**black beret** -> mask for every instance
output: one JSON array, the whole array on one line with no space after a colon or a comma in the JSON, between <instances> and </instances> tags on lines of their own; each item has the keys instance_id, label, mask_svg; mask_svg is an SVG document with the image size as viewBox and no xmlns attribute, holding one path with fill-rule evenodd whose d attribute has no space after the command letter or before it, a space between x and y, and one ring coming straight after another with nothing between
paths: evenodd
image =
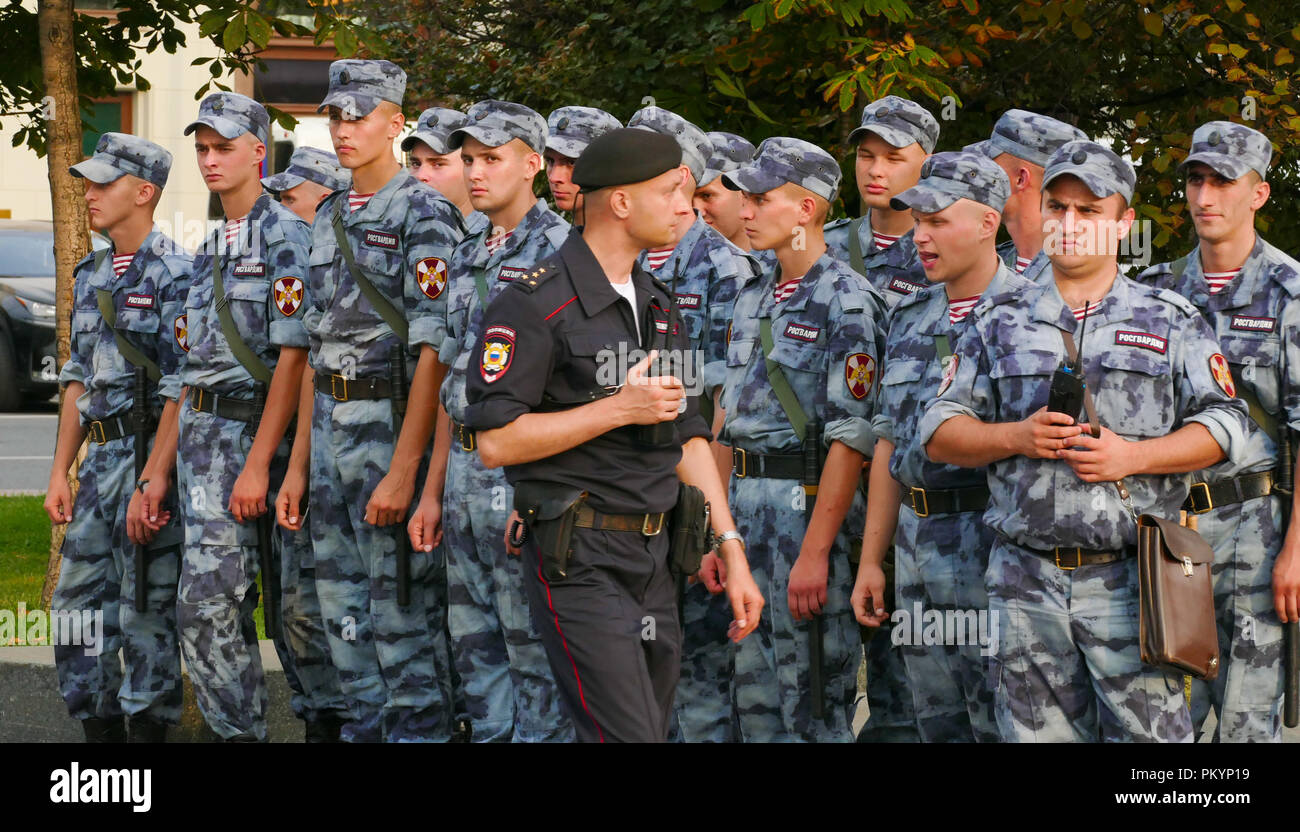
<instances>
[{"instance_id":1,"label":"black beret","mask_svg":"<svg viewBox=\"0 0 1300 832\"><path fill-rule=\"evenodd\" d=\"M594 139L582 153L573 167L572 180L584 194L604 188L638 183L648 180L681 166L682 152L677 140L661 133L635 128L620 128L608 132Z\"/></svg>"}]
</instances>

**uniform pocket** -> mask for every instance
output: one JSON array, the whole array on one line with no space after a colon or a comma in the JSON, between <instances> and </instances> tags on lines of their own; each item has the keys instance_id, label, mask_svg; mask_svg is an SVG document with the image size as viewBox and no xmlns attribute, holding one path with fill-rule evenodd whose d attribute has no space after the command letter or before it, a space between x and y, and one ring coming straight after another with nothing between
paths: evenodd
<instances>
[{"instance_id":1,"label":"uniform pocket","mask_svg":"<svg viewBox=\"0 0 1300 832\"><path fill-rule=\"evenodd\" d=\"M1040 351L1025 351L1008 354L997 359L990 370L990 376L993 380L1004 409L1000 416L1021 418L1047 404L1051 376L1061 362L1055 353Z\"/></svg>"},{"instance_id":2,"label":"uniform pocket","mask_svg":"<svg viewBox=\"0 0 1300 832\"><path fill-rule=\"evenodd\" d=\"M1146 437L1163 436L1173 429L1175 405L1172 377L1162 357L1144 350L1113 348L1100 356L1100 363L1104 371L1095 382L1094 398L1101 424L1124 436Z\"/></svg>"}]
</instances>

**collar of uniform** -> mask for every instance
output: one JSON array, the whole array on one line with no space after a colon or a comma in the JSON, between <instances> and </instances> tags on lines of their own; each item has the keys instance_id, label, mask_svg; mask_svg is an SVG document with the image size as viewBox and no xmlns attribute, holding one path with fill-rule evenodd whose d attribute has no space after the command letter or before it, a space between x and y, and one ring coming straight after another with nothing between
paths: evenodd
<instances>
[{"instance_id":1,"label":"collar of uniform","mask_svg":"<svg viewBox=\"0 0 1300 832\"><path fill-rule=\"evenodd\" d=\"M345 191L340 199L345 225L350 226L360 222L381 220L387 213L388 204L397 190L413 179L407 167L401 167L395 175L376 192L368 200L356 213L351 211L348 198L350 191Z\"/></svg>"},{"instance_id":2,"label":"collar of uniform","mask_svg":"<svg viewBox=\"0 0 1300 832\"><path fill-rule=\"evenodd\" d=\"M501 262L514 255L524 244L532 232L550 211L543 199L537 199L534 204L521 219L517 226L509 232L510 235L502 246L494 252L489 251L485 243L492 230L490 221L481 231L481 238L477 239L473 267L483 267L492 262Z\"/></svg>"},{"instance_id":3,"label":"collar of uniform","mask_svg":"<svg viewBox=\"0 0 1300 832\"><path fill-rule=\"evenodd\" d=\"M1221 291L1219 296L1223 298L1220 308L1238 308L1250 305L1257 296L1260 276L1268 269L1265 260L1266 243L1260 235L1256 233L1255 240L1250 253L1243 264L1239 272L1226 289L1227 296ZM1189 268L1194 259L1198 272L1201 268L1198 243L1194 258L1189 255Z\"/></svg>"},{"instance_id":4,"label":"collar of uniform","mask_svg":"<svg viewBox=\"0 0 1300 832\"><path fill-rule=\"evenodd\" d=\"M1128 320L1132 317L1131 290L1130 280L1119 269L1107 294L1096 301L1089 300L1089 306L1097 305L1096 311L1088 315L1089 328ZM1059 329L1073 332L1077 331L1081 322L1075 319L1073 312L1065 302L1054 279L1043 286L1037 301L1034 305L1034 319L1054 325Z\"/></svg>"},{"instance_id":5,"label":"collar of uniform","mask_svg":"<svg viewBox=\"0 0 1300 832\"><path fill-rule=\"evenodd\" d=\"M671 277L674 271L686 263L694 247L708 227L696 212L695 219L683 237L676 243L673 251L665 262L660 268L659 273L665 275L664 282L671 284ZM640 265L648 270L646 261L647 255L644 251L637 260Z\"/></svg>"},{"instance_id":6,"label":"collar of uniform","mask_svg":"<svg viewBox=\"0 0 1300 832\"><path fill-rule=\"evenodd\" d=\"M863 221L858 228L858 237L862 248L864 264L869 268L882 265L905 266L916 259L914 240L914 228L908 230L890 247L882 251L876 248L870 219L870 208L862 217Z\"/></svg>"},{"instance_id":7,"label":"collar of uniform","mask_svg":"<svg viewBox=\"0 0 1300 832\"><path fill-rule=\"evenodd\" d=\"M614 303L621 297L612 287L606 275L579 231L575 228L558 252L565 266L586 315L591 318ZM644 274L643 270L634 261L631 278L636 281L638 273ZM638 290L638 304L642 293Z\"/></svg>"},{"instance_id":8,"label":"collar of uniform","mask_svg":"<svg viewBox=\"0 0 1300 832\"><path fill-rule=\"evenodd\" d=\"M1029 281L1037 283L1039 278L1042 274L1050 265L1050 261L1044 251L1040 250L1031 261L1022 274L1023 278ZM1008 264L1008 266L1014 269L1014 264Z\"/></svg>"},{"instance_id":9,"label":"collar of uniform","mask_svg":"<svg viewBox=\"0 0 1300 832\"><path fill-rule=\"evenodd\" d=\"M265 259L265 252L252 252L253 226L260 224L264 215L270 210L273 199L269 192L264 192L257 198L244 219L236 246L231 248L227 254L230 258L251 256L255 254L261 259ZM260 244L265 245L264 241L259 233L258 239Z\"/></svg>"},{"instance_id":10,"label":"collar of uniform","mask_svg":"<svg viewBox=\"0 0 1300 832\"><path fill-rule=\"evenodd\" d=\"M828 251L818 258L802 277L799 284L792 295L781 304L781 312L799 312L804 311L809 299L815 291L818 279L825 267L832 260ZM779 265L776 273L779 275ZM774 283L773 287L779 284Z\"/></svg>"},{"instance_id":11,"label":"collar of uniform","mask_svg":"<svg viewBox=\"0 0 1300 832\"><path fill-rule=\"evenodd\" d=\"M114 291L124 287L132 286L139 282L141 269L145 260L139 255L152 251L155 246L167 245L170 241L162 239L160 233L155 225L138 247L132 260L120 278L116 275L113 265L113 256L117 250L110 239L110 247L101 268L97 271L93 271L87 281L92 288Z\"/></svg>"},{"instance_id":12,"label":"collar of uniform","mask_svg":"<svg viewBox=\"0 0 1300 832\"><path fill-rule=\"evenodd\" d=\"M999 296L1005 291L1008 282L1015 273L999 256L998 268L987 287L980 294L979 299L971 309L959 327L972 320L990 303L992 298ZM922 291L935 293L939 297L938 312L928 309L927 313L928 321L921 330L923 334L934 335L951 333L956 328L950 322L948 315L948 305L949 299L945 288L939 285L934 285ZM936 302L932 298L926 302L932 305Z\"/></svg>"}]
</instances>

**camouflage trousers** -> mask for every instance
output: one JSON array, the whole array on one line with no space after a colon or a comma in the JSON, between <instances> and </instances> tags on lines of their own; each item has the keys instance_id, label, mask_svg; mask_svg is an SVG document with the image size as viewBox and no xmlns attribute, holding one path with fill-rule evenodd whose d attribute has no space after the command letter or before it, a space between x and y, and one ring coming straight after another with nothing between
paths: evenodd
<instances>
[{"instance_id":1,"label":"camouflage trousers","mask_svg":"<svg viewBox=\"0 0 1300 832\"><path fill-rule=\"evenodd\" d=\"M250 425L181 407L178 443L177 483L182 494L186 541L179 582L178 604L182 649L200 709L212 730L224 740L238 736L266 740L267 694L254 617L259 595L255 582L261 570L255 522L237 523L228 508L234 484L242 470L252 441ZM310 567L309 534L284 530L276 526L272 529L272 566L280 575L281 598L264 597L264 603L278 605L283 630L266 634L272 640L292 691L291 707L301 718L311 719L321 712L345 710L337 674L329 661L328 646L313 585L303 586L302 560ZM287 442L272 461L267 503L272 506L287 463Z\"/></svg>"},{"instance_id":2,"label":"camouflage trousers","mask_svg":"<svg viewBox=\"0 0 1300 832\"><path fill-rule=\"evenodd\" d=\"M1198 516L1198 530L1216 552L1212 573L1220 653L1219 674L1213 682L1191 680L1191 709L1193 723L1198 734L1212 706L1219 719L1214 739L1229 742L1280 742L1282 738L1281 709L1283 685L1282 626L1274 607L1272 573L1283 540L1279 499L1271 496L1221 507Z\"/></svg>"},{"instance_id":3,"label":"camouflage trousers","mask_svg":"<svg viewBox=\"0 0 1300 832\"><path fill-rule=\"evenodd\" d=\"M485 469L478 455L454 443L449 456L443 505L444 541L447 561L448 615L452 656L464 690L466 707L473 725L473 741L566 742L574 740L573 726L561 711L554 677L538 633L532 623L524 591L521 559L506 555L503 540L514 496L502 469Z\"/></svg>"},{"instance_id":4,"label":"camouflage trousers","mask_svg":"<svg viewBox=\"0 0 1300 832\"><path fill-rule=\"evenodd\" d=\"M976 511L919 517L909 506L901 507L895 542L896 564L896 594L892 640L901 652L913 698L920 739L925 742L997 742L999 734L993 717L992 692L988 679L988 650L980 641L979 616L986 622L983 633L995 638L997 634L989 626L984 575L994 535L982 522L982 512ZM932 639L926 618L940 615L944 623L942 640Z\"/></svg>"},{"instance_id":5,"label":"camouflage trousers","mask_svg":"<svg viewBox=\"0 0 1300 832\"><path fill-rule=\"evenodd\" d=\"M852 741L852 714L860 656L858 628L849 601L855 577L849 559L851 540L847 521L834 541L829 558L826 602L822 615L824 719L812 720L809 672L809 631L814 622L795 622L787 598L790 571L798 556L806 525L802 489L795 480L732 477L730 484L730 505L739 530L746 540L752 574L767 603L758 628L737 646L733 692L741 737L748 742L799 741ZM865 510L860 496L856 496L847 516L861 519Z\"/></svg>"},{"instance_id":6,"label":"camouflage trousers","mask_svg":"<svg viewBox=\"0 0 1300 832\"><path fill-rule=\"evenodd\" d=\"M147 605L143 614L135 610L135 548L126 535L126 511L136 482L132 438L126 437L100 445L92 442L79 472L80 483L62 551L62 568L51 606L54 649L59 688L71 716L78 719L144 716L169 724L179 723L182 703L181 671L175 606L180 532L174 491L166 502L174 517L152 545L149 553Z\"/></svg>"},{"instance_id":7,"label":"camouflage trousers","mask_svg":"<svg viewBox=\"0 0 1300 832\"><path fill-rule=\"evenodd\" d=\"M445 562L441 547L428 554L413 548L410 553L410 603L402 608L396 600L396 554L398 534L406 536L405 524L377 527L365 522L365 507L373 491L390 466L395 438L389 401L339 401L318 393L314 401L311 458L311 527L317 590L333 660L352 716L340 735L345 742L447 741L450 737L452 712L451 671L445 624L446 587Z\"/></svg>"},{"instance_id":8,"label":"camouflage trousers","mask_svg":"<svg viewBox=\"0 0 1300 832\"><path fill-rule=\"evenodd\" d=\"M1184 698L1182 677L1143 664L1139 655L1137 563L1135 557L1066 571L1043 557L998 536L991 552L986 577L991 615L998 615L999 642L990 665L996 719L1003 742L1192 741L1191 720Z\"/></svg>"},{"instance_id":9,"label":"camouflage trousers","mask_svg":"<svg viewBox=\"0 0 1300 832\"><path fill-rule=\"evenodd\" d=\"M671 741L684 742L734 742L740 739L733 711L732 679L734 671L736 647L728 637L728 630L734 615L726 592L713 595L699 582L686 586L682 599L683 654L680 680L677 685Z\"/></svg>"},{"instance_id":10,"label":"camouflage trousers","mask_svg":"<svg viewBox=\"0 0 1300 832\"><path fill-rule=\"evenodd\" d=\"M863 639L866 667L866 702L869 716L856 736L856 743L916 743L920 740L912 694L901 650L892 643L892 623L886 623L882 628L859 628ZM887 577L891 574L892 550L884 563Z\"/></svg>"}]
</instances>

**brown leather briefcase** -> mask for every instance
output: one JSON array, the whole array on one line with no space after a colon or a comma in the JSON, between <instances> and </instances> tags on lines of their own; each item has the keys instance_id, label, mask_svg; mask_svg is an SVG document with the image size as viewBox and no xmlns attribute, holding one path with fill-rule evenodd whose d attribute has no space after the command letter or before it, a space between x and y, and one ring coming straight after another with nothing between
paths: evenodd
<instances>
[{"instance_id":1,"label":"brown leather briefcase","mask_svg":"<svg viewBox=\"0 0 1300 832\"><path fill-rule=\"evenodd\" d=\"M1195 529L1193 517L1191 527L1143 513L1138 520L1138 549L1140 605L1140 649L1143 662L1208 681L1216 678L1219 670L1219 654L1211 578L1214 551Z\"/></svg>"}]
</instances>

